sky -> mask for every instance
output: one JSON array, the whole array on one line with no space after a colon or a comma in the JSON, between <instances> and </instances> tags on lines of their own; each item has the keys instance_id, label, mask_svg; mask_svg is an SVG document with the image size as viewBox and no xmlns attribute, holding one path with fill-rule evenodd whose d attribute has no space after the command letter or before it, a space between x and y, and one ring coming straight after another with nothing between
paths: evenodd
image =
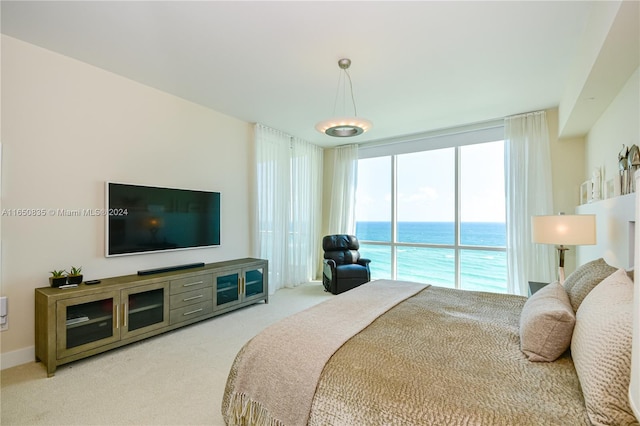
<instances>
[{"instance_id":1,"label":"sky","mask_svg":"<svg viewBox=\"0 0 640 426\"><path fill-rule=\"evenodd\" d=\"M400 222L440 221L451 222L455 220L455 147L436 150L397 155L398 169L397 187L398 195L397 215ZM460 150L461 190L460 197L462 222L505 222L504 205L505 201L504 190L503 141L464 146ZM379 157L358 161L358 185L356 197L356 221L391 221L391 157Z\"/></svg>"}]
</instances>

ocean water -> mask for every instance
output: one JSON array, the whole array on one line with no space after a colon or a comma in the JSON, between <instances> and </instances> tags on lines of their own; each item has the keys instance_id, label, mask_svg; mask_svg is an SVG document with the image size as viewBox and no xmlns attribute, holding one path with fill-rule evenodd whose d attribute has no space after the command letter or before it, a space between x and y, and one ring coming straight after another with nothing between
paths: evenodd
<instances>
[{"instance_id":1,"label":"ocean water","mask_svg":"<svg viewBox=\"0 0 640 426\"><path fill-rule=\"evenodd\" d=\"M455 249L445 248L397 247L397 279L422 282L448 287L455 287ZM459 253L460 259L460 287L464 289L506 293L506 252L502 251L461 249ZM399 222L397 230L398 242L451 245L455 244L455 233L454 222ZM460 240L462 245L504 248L506 244L506 228L504 223L464 222L460 224ZM370 267L373 279L391 278L391 247L362 243L360 250L362 257L371 259ZM391 238L391 226L389 222L356 222L356 235L360 241L373 241L388 242Z\"/></svg>"}]
</instances>

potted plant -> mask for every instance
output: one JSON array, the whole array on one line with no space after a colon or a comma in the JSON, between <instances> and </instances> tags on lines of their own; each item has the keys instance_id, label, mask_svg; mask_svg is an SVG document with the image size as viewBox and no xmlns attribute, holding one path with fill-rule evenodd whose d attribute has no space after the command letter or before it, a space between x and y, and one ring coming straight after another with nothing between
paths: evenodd
<instances>
[{"instance_id":1,"label":"potted plant","mask_svg":"<svg viewBox=\"0 0 640 426\"><path fill-rule=\"evenodd\" d=\"M82 267L74 267L72 266L68 274L67 275L67 279L69 284L78 284L82 283L83 279L82 271Z\"/></svg>"},{"instance_id":2,"label":"potted plant","mask_svg":"<svg viewBox=\"0 0 640 426\"><path fill-rule=\"evenodd\" d=\"M60 287L61 285L65 285L67 281L67 276L65 275L66 271L64 270L54 270L49 272L53 275L49 278L51 288L52 287Z\"/></svg>"}]
</instances>

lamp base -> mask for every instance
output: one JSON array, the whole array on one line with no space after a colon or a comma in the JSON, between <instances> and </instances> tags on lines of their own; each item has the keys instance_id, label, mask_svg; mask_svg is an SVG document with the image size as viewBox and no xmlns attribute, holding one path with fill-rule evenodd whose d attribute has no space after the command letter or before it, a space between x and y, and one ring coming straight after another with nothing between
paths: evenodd
<instances>
[{"instance_id":1,"label":"lamp base","mask_svg":"<svg viewBox=\"0 0 640 426\"><path fill-rule=\"evenodd\" d=\"M562 245L558 246L557 247L557 248L559 256L558 279L560 284L563 284L565 279L564 264L564 257L565 251L569 249L567 248Z\"/></svg>"}]
</instances>

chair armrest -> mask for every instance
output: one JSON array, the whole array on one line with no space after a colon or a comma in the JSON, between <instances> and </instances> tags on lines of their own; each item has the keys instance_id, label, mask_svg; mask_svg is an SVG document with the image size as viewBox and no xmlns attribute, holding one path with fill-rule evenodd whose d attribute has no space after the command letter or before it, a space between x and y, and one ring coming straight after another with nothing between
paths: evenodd
<instances>
[{"instance_id":1,"label":"chair armrest","mask_svg":"<svg viewBox=\"0 0 640 426\"><path fill-rule=\"evenodd\" d=\"M323 263L325 267L335 268L336 266L336 264L334 260L332 259L323 259Z\"/></svg>"},{"instance_id":2,"label":"chair armrest","mask_svg":"<svg viewBox=\"0 0 640 426\"><path fill-rule=\"evenodd\" d=\"M334 260L330 259L324 259L323 262L323 275L330 281L331 281L333 276L333 272L336 268L336 264Z\"/></svg>"},{"instance_id":3,"label":"chair armrest","mask_svg":"<svg viewBox=\"0 0 640 426\"><path fill-rule=\"evenodd\" d=\"M360 258L357 263L363 266L368 266L371 261L370 259L364 258Z\"/></svg>"}]
</instances>

